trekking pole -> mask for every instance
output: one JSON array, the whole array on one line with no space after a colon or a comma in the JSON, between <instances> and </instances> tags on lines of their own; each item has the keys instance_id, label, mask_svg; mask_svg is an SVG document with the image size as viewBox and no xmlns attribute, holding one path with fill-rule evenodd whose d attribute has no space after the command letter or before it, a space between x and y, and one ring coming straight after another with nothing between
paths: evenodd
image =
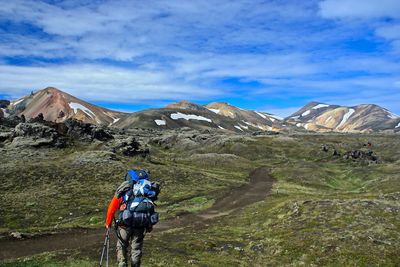
<instances>
[{"instance_id":1,"label":"trekking pole","mask_svg":"<svg viewBox=\"0 0 400 267\"><path fill-rule=\"evenodd\" d=\"M109 233L110 229L108 227L107 229L104 242L101 256L100 261L100 262L99 266L102 267L102 264L105 251L107 248L108 241L109 237ZM108 267L108 250L107 252L107 263L106 261L107 267Z\"/></svg>"},{"instance_id":2,"label":"trekking pole","mask_svg":"<svg viewBox=\"0 0 400 267\"><path fill-rule=\"evenodd\" d=\"M109 234L108 232L107 245L107 249L106 253L107 251L106 256L106 267L109 267L109 243L110 241Z\"/></svg>"}]
</instances>

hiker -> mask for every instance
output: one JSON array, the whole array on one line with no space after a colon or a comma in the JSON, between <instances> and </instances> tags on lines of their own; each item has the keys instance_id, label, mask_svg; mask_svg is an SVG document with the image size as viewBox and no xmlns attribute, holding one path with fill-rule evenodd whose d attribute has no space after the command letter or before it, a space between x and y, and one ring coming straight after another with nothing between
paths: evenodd
<instances>
[{"instance_id":1,"label":"hiker","mask_svg":"<svg viewBox=\"0 0 400 267\"><path fill-rule=\"evenodd\" d=\"M108 230L111 226L114 219L118 239L117 244L117 258L119 267L128 267L128 258L127 260L129 245L131 248L131 265L135 267L140 266L142 254L143 240L146 232L151 232L154 224L158 223L158 214L155 210L155 206L154 202L157 198L160 188L159 184L150 181L149 172L147 169L136 169L128 171L125 177L125 181L118 187L115 194L108 207L106 221L106 227ZM117 210L119 210L118 218L116 221L114 216Z\"/></svg>"}]
</instances>

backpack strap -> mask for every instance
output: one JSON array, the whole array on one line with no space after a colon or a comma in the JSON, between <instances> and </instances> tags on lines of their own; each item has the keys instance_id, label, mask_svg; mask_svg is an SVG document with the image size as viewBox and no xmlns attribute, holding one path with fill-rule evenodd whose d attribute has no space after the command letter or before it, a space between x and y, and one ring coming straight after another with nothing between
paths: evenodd
<instances>
[{"instance_id":1,"label":"backpack strap","mask_svg":"<svg viewBox=\"0 0 400 267\"><path fill-rule=\"evenodd\" d=\"M125 181L117 188L116 193L115 192L117 198L121 198L123 196L132 188L131 184L127 181Z\"/></svg>"}]
</instances>

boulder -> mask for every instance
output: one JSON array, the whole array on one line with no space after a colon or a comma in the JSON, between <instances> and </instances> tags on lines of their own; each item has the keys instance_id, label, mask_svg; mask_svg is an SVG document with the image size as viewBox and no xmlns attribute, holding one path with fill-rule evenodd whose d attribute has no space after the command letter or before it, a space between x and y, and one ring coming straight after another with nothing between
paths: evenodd
<instances>
[{"instance_id":1,"label":"boulder","mask_svg":"<svg viewBox=\"0 0 400 267\"><path fill-rule=\"evenodd\" d=\"M127 138L120 138L122 139L117 138L112 142L111 147L111 151L115 153L120 153L126 156L130 156L130 157L138 155L145 157L149 154L149 149L146 147L142 146L142 144L137 141L134 137L131 136Z\"/></svg>"},{"instance_id":2,"label":"boulder","mask_svg":"<svg viewBox=\"0 0 400 267\"><path fill-rule=\"evenodd\" d=\"M15 128L13 133L14 137L27 137L44 138L48 138L52 137L58 133L54 130L54 129L42 124L38 123L19 123Z\"/></svg>"},{"instance_id":3,"label":"boulder","mask_svg":"<svg viewBox=\"0 0 400 267\"><path fill-rule=\"evenodd\" d=\"M19 123L23 122L21 118L17 116L13 115L11 115L5 118L0 118L0 125L11 128L15 128Z\"/></svg>"},{"instance_id":4,"label":"boulder","mask_svg":"<svg viewBox=\"0 0 400 267\"><path fill-rule=\"evenodd\" d=\"M67 134L72 137L78 139L86 141L91 141L95 139L102 141L106 141L112 139L113 139L113 135L106 128L102 128L97 126L74 119L69 119L65 121L65 125L66 125L68 129Z\"/></svg>"},{"instance_id":5,"label":"boulder","mask_svg":"<svg viewBox=\"0 0 400 267\"><path fill-rule=\"evenodd\" d=\"M9 139L11 139L12 135L12 132L0 132L0 142L3 142Z\"/></svg>"},{"instance_id":6,"label":"boulder","mask_svg":"<svg viewBox=\"0 0 400 267\"><path fill-rule=\"evenodd\" d=\"M29 122L32 123L44 123L45 121L43 113L39 113L36 117L30 119ZM26 118L24 117L21 119L23 120Z\"/></svg>"},{"instance_id":7,"label":"boulder","mask_svg":"<svg viewBox=\"0 0 400 267\"><path fill-rule=\"evenodd\" d=\"M353 150L345 153L343 157L345 159L358 160L363 161L368 161L378 163L379 161L378 157L374 154L374 152L370 150L366 151L360 150Z\"/></svg>"},{"instance_id":8,"label":"boulder","mask_svg":"<svg viewBox=\"0 0 400 267\"><path fill-rule=\"evenodd\" d=\"M10 234L10 238L11 236L12 238L20 240L24 238L24 235L22 233L18 232L11 232Z\"/></svg>"},{"instance_id":9,"label":"boulder","mask_svg":"<svg viewBox=\"0 0 400 267\"><path fill-rule=\"evenodd\" d=\"M60 136L56 130L48 126L44 125L40 123L20 123L14 128L12 136L13 140L12 141L11 146L15 147L28 146L33 147L50 146L61 147L65 145L65 140Z\"/></svg>"}]
</instances>

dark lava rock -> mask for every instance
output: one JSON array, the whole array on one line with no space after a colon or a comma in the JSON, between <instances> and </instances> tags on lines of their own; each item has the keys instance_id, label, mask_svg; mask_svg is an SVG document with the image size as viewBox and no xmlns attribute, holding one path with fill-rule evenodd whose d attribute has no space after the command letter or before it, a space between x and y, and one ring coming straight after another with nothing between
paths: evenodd
<instances>
[{"instance_id":1,"label":"dark lava rock","mask_svg":"<svg viewBox=\"0 0 400 267\"><path fill-rule=\"evenodd\" d=\"M43 113L39 113L37 116L37 117L32 118L27 122L34 123L44 123L45 121Z\"/></svg>"},{"instance_id":2,"label":"dark lava rock","mask_svg":"<svg viewBox=\"0 0 400 267\"><path fill-rule=\"evenodd\" d=\"M254 245L249 248L252 250L252 251L257 253L258 252L263 252L264 250L264 246L261 244L256 244L258 245Z\"/></svg>"},{"instance_id":3,"label":"dark lava rock","mask_svg":"<svg viewBox=\"0 0 400 267\"><path fill-rule=\"evenodd\" d=\"M49 146L62 147L66 144L64 140L59 134L56 130L48 126L38 123L19 123L15 128L12 135L12 141L11 146L15 147L28 146L34 147Z\"/></svg>"},{"instance_id":4,"label":"dark lava rock","mask_svg":"<svg viewBox=\"0 0 400 267\"><path fill-rule=\"evenodd\" d=\"M0 125L11 128L15 128L19 123L23 122L21 118L17 116L13 115L10 116L6 118L0 118Z\"/></svg>"},{"instance_id":5,"label":"dark lava rock","mask_svg":"<svg viewBox=\"0 0 400 267\"><path fill-rule=\"evenodd\" d=\"M115 139L111 145L111 151L115 153L120 153L126 156L130 156L130 157L138 155L145 157L149 154L149 148L145 147L140 143L133 137L131 135L131 137L120 139Z\"/></svg>"},{"instance_id":6,"label":"dark lava rock","mask_svg":"<svg viewBox=\"0 0 400 267\"><path fill-rule=\"evenodd\" d=\"M342 156L341 155L335 148L333 151L333 154L331 155L338 157Z\"/></svg>"},{"instance_id":7,"label":"dark lava rock","mask_svg":"<svg viewBox=\"0 0 400 267\"><path fill-rule=\"evenodd\" d=\"M10 132L0 132L0 142L3 142L11 138L12 137L12 133Z\"/></svg>"},{"instance_id":8,"label":"dark lava rock","mask_svg":"<svg viewBox=\"0 0 400 267\"><path fill-rule=\"evenodd\" d=\"M67 134L72 137L78 139L82 140L91 141L95 139L102 141L106 141L114 138L112 134L106 129L105 128L101 128L97 126L74 119L69 119L65 121L65 125L67 126L68 130Z\"/></svg>"},{"instance_id":9,"label":"dark lava rock","mask_svg":"<svg viewBox=\"0 0 400 267\"><path fill-rule=\"evenodd\" d=\"M366 151L360 150L353 150L345 153L343 157L344 159L361 160L373 162L378 163L379 161L378 157L374 154L374 152L370 150Z\"/></svg>"},{"instance_id":10,"label":"dark lava rock","mask_svg":"<svg viewBox=\"0 0 400 267\"><path fill-rule=\"evenodd\" d=\"M255 136L266 136L275 135L279 135L279 132L273 131L255 131L257 132L253 132L252 135Z\"/></svg>"}]
</instances>

